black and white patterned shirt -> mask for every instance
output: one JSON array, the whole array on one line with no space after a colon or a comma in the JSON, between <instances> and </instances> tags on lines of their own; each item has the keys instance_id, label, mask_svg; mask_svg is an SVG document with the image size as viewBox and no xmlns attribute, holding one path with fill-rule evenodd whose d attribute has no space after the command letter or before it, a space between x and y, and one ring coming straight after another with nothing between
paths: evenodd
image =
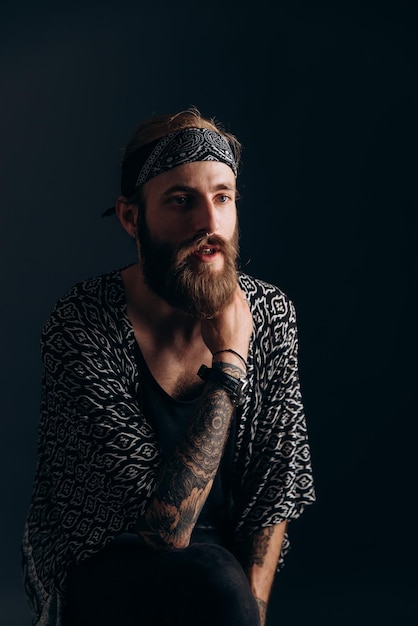
<instances>
[{"instance_id":1,"label":"black and white patterned shirt","mask_svg":"<svg viewBox=\"0 0 418 626\"><path fill-rule=\"evenodd\" d=\"M135 356L135 336L127 314L125 292L119 269L102 276L77 284L58 301L46 323L41 338L43 369L42 395L37 467L31 504L25 529L22 547L25 587L33 615L33 625L60 626L68 567L100 550L120 532L133 528L144 511L155 487L159 463L158 443L152 425L140 411L137 398L141 380ZM315 499L306 426L298 378L296 317L293 303L277 287L241 273L238 279L251 308L254 324L248 360L249 386L245 403L237 417L232 479L234 534L238 543L263 527L297 518ZM283 544L280 565L289 547L287 535Z\"/></svg>"}]
</instances>

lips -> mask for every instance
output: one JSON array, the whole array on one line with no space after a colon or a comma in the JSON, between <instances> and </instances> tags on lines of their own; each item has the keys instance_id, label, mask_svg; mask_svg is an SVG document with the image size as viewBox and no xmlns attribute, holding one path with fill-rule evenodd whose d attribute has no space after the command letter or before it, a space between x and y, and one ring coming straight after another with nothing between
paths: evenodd
<instances>
[{"instance_id":1,"label":"lips","mask_svg":"<svg viewBox=\"0 0 418 626\"><path fill-rule=\"evenodd\" d=\"M214 260L217 255L220 251L220 247L216 245L211 245L210 243L206 243L201 245L193 251L192 256L193 256L201 261L206 262Z\"/></svg>"},{"instance_id":2,"label":"lips","mask_svg":"<svg viewBox=\"0 0 418 626\"><path fill-rule=\"evenodd\" d=\"M196 250L197 255L198 254L205 255L209 255L213 254L218 251L215 247L207 246L203 246Z\"/></svg>"}]
</instances>

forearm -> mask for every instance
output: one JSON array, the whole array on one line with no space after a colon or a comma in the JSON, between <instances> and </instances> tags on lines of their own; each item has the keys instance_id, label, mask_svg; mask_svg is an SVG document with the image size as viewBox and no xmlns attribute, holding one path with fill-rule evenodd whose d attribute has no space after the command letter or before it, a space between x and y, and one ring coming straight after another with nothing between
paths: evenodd
<instances>
[{"instance_id":1,"label":"forearm","mask_svg":"<svg viewBox=\"0 0 418 626\"><path fill-rule=\"evenodd\" d=\"M240 559L246 572L253 594L257 601L259 607L260 613L261 626L265 626L267 609L268 604L280 554L287 523L285 520L284 522L261 529L258 533L254 534L240 551Z\"/></svg>"},{"instance_id":2,"label":"forearm","mask_svg":"<svg viewBox=\"0 0 418 626\"><path fill-rule=\"evenodd\" d=\"M187 547L196 521L209 493L224 450L229 431L234 408L227 392L212 383L208 383L203 399L182 443L163 465L156 490L145 515L145 521L151 533L143 533L147 540L157 547L176 548ZM234 365L224 364L223 369L233 375L243 374Z\"/></svg>"}]
</instances>

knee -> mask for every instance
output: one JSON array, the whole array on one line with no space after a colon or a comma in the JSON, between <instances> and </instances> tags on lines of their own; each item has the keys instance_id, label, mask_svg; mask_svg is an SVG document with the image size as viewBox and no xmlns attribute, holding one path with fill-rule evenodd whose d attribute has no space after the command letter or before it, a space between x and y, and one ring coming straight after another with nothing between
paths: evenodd
<instances>
[{"instance_id":1,"label":"knee","mask_svg":"<svg viewBox=\"0 0 418 626\"><path fill-rule=\"evenodd\" d=\"M192 577L211 587L218 587L222 588L247 581L245 574L241 565L232 553L219 545L211 544L195 544L189 547L191 577Z\"/></svg>"},{"instance_id":2,"label":"knee","mask_svg":"<svg viewBox=\"0 0 418 626\"><path fill-rule=\"evenodd\" d=\"M244 571L237 559L227 550L220 546L209 544L194 544L188 548L190 560L187 570L187 582L184 587L187 591L188 601L198 607L206 607L206 618L208 624L216 624L220 626L224 624L245 626L246 624L254 626L258 623L258 609Z\"/></svg>"}]
</instances>

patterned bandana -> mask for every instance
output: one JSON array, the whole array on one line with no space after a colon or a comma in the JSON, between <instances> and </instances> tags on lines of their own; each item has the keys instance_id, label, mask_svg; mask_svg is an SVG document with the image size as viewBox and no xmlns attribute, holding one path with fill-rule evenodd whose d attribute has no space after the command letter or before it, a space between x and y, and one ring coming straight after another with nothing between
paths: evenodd
<instances>
[{"instance_id":1,"label":"patterned bandana","mask_svg":"<svg viewBox=\"0 0 418 626\"><path fill-rule=\"evenodd\" d=\"M215 161L222 162L230 166L236 177L237 168L231 148L226 139L216 132L206 128L186 128L167 135L145 146L147 154L143 153L142 149L135 152L127 159L134 162L138 172L135 184L135 189L154 177L177 166L196 161ZM130 163L130 171L133 164Z\"/></svg>"}]
</instances>

